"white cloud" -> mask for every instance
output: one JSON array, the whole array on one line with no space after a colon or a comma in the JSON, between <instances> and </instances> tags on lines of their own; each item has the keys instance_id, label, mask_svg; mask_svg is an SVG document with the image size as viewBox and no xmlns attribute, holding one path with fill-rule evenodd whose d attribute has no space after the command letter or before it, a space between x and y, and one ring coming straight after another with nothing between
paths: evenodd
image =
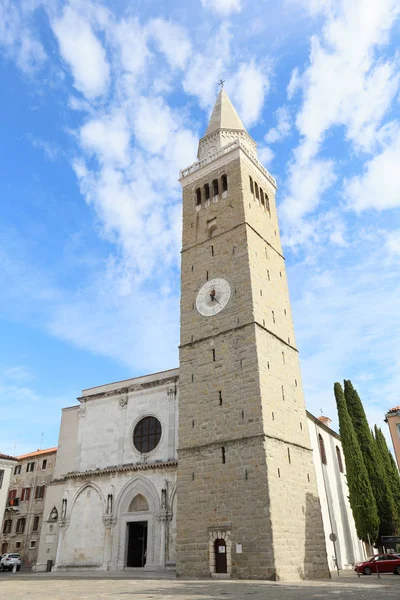
<instances>
[{"instance_id":1,"label":"white cloud","mask_svg":"<svg viewBox=\"0 0 400 600\"><path fill-rule=\"evenodd\" d=\"M260 162L264 165L267 165L272 162L273 159L275 155L273 151L269 148L269 147L266 146L262 147L258 147L258 158Z\"/></svg>"},{"instance_id":2,"label":"white cloud","mask_svg":"<svg viewBox=\"0 0 400 600\"><path fill-rule=\"evenodd\" d=\"M277 123L276 127L270 129L267 133L264 138L267 143L273 143L284 140L290 133L291 127L291 122L289 113L288 108L284 106L279 108L276 112L276 117Z\"/></svg>"},{"instance_id":3,"label":"white cloud","mask_svg":"<svg viewBox=\"0 0 400 600\"><path fill-rule=\"evenodd\" d=\"M83 147L87 151L96 153L98 157L103 163L107 161L123 164L127 164L130 138L130 133L127 122L123 114L116 114L117 115L92 120L88 121L80 130L80 140Z\"/></svg>"},{"instance_id":4,"label":"white cloud","mask_svg":"<svg viewBox=\"0 0 400 600\"><path fill-rule=\"evenodd\" d=\"M231 60L231 45L232 35L226 23L223 23L216 33L214 37L209 38L204 53L198 52L194 52L189 63L183 83L183 87L185 92L194 96L197 96L201 107L206 109L211 107L215 100L217 88L217 84L222 75L226 72Z\"/></svg>"},{"instance_id":5,"label":"white cloud","mask_svg":"<svg viewBox=\"0 0 400 600\"><path fill-rule=\"evenodd\" d=\"M269 89L269 81L267 69L257 65L254 60L247 63L241 63L226 87L231 91L233 101L245 125L249 127L253 124L258 121L264 104L264 101Z\"/></svg>"},{"instance_id":6,"label":"white cloud","mask_svg":"<svg viewBox=\"0 0 400 600\"><path fill-rule=\"evenodd\" d=\"M400 206L400 173L399 169L400 159L400 130L392 143L368 162L366 164L362 175L353 177L344 183L344 187L343 194L349 207L358 212L369 209L381 210L394 208Z\"/></svg>"},{"instance_id":7,"label":"white cloud","mask_svg":"<svg viewBox=\"0 0 400 600\"><path fill-rule=\"evenodd\" d=\"M317 3L313 9L325 12L326 18L321 35L312 37L311 46L310 64L301 77L294 72L288 93L292 96L300 77L304 100L296 120L298 131L302 137L289 169L286 194L283 204L283 212L287 221L299 220L306 214L315 210L319 205L323 195L335 181L333 160L318 158L318 154L329 130L338 125L345 126L345 136L357 151L369 152L376 151L382 121L399 87L399 77L397 73L397 59L376 60L376 50L388 42L389 32L400 10L400 5L394 0L387 0L377 3L372 0L358 0L350 3L343 0L337 3ZM360 181L351 182L350 192L354 202L355 196L359 197Z\"/></svg>"},{"instance_id":8,"label":"white cloud","mask_svg":"<svg viewBox=\"0 0 400 600\"><path fill-rule=\"evenodd\" d=\"M241 0L201 0L203 7L223 17L226 17L233 13L242 11L242 4Z\"/></svg>"},{"instance_id":9,"label":"white cloud","mask_svg":"<svg viewBox=\"0 0 400 600\"><path fill-rule=\"evenodd\" d=\"M68 5L64 11L62 17L55 19L52 23L52 27L59 43L61 55L71 69L74 80L74 86L89 99L94 99L104 94L108 88L110 76L110 70L105 51L99 39L94 33L90 24L83 16Z\"/></svg>"},{"instance_id":10,"label":"white cloud","mask_svg":"<svg viewBox=\"0 0 400 600\"><path fill-rule=\"evenodd\" d=\"M108 29L107 34L111 44L118 54L121 71L127 74L119 76L126 79L126 90L130 90L133 95L136 86L140 80L139 77L145 73L151 59L151 53L147 44L148 38L148 34L145 28L140 25L138 19L134 18L123 18ZM144 82L147 83L147 77Z\"/></svg>"},{"instance_id":11,"label":"white cloud","mask_svg":"<svg viewBox=\"0 0 400 600\"><path fill-rule=\"evenodd\" d=\"M47 58L44 48L33 31L32 18L35 10L37 6L35 2L29 3L22 1L16 3L11 0L3 0L0 4L0 43L6 55L15 60L18 67L25 74L31 75L43 65Z\"/></svg>"},{"instance_id":12,"label":"white cloud","mask_svg":"<svg viewBox=\"0 0 400 600\"><path fill-rule=\"evenodd\" d=\"M399 255L400 257L400 229L396 229L398 230L387 232L386 241L386 247L388 251L391 255Z\"/></svg>"},{"instance_id":13,"label":"white cloud","mask_svg":"<svg viewBox=\"0 0 400 600\"><path fill-rule=\"evenodd\" d=\"M171 67L176 68L184 69L191 54L191 45L185 30L176 24L159 18L152 21L148 24L148 30L156 41L161 52L164 53Z\"/></svg>"},{"instance_id":14,"label":"white cloud","mask_svg":"<svg viewBox=\"0 0 400 600\"><path fill-rule=\"evenodd\" d=\"M311 161L303 160L298 160L291 164L289 168L289 192L286 196L281 206L282 215L290 223L296 223L301 229L304 225L299 220L307 213L313 212L320 202L322 196L332 185L336 180L333 160L321 160L315 159Z\"/></svg>"}]
</instances>

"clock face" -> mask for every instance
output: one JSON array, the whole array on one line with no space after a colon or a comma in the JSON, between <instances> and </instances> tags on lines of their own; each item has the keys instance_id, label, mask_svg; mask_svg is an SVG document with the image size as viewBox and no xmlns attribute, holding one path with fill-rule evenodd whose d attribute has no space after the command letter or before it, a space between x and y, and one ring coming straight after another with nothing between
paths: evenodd
<instances>
[{"instance_id":1,"label":"clock face","mask_svg":"<svg viewBox=\"0 0 400 600\"><path fill-rule=\"evenodd\" d=\"M212 316L218 314L229 302L231 291L229 283L225 280L221 278L214 278L214 279L207 281L200 289L197 295L196 302L196 307L199 313L204 316Z\"/></svg>"}]
</instances>

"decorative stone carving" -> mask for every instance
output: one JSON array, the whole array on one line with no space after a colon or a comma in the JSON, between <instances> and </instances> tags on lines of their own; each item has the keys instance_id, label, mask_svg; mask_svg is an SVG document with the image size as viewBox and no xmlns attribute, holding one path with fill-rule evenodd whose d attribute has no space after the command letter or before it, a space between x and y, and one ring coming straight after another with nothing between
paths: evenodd
<instances>
[{"instance_id":1,"label":"decorative stone carving","mask_svg":"<svg viewBox=\"0 0 400 600\"><path fill-rule=\"evenodd\" d=\"M105 516L104 514L102 520L104 525L106 528L110 528L114 526L116 524L117 520L118 519L114 516L106 514Z\"/></svg>"},{"instance_id":2,"label":"decorative stone carving","mask_svg":"<svg viewBox=\"0 0 400 600\"><path fill-rule=\"evenodd\" d=\"M71 520L66 518L62 518L58 520L58 525L60 529L67 529L69 525L70 521Z\"/></svg>"},{"instance_id":3,"label":"decorative stone carving","mask_svg":"<svg viewBox=\"0 0 400 600\"><path fill-rule=\"evenodd\" d=\"M167 396L170 400L174 400L176 396L176 387L174 386L169 386L167 390Z\"/></svg>"},{"instance_id":4,"label":"decorative stone carving","mask_svg":"<svg viewBox=\"0 0 400 600\"><path fill-rule=\"evenodd\" d=\"M172 519L172 513L169 511L165 509L161 509L160 511L156 513L156 517L159 522L170 522Z\"/></svg>"},{"instance_id":5,"label":"decorative stone carving","mask_svg":"<svg viewBox=\"0 0 400 600\"><path fill-rule=\"evenodd\" d=\"M121 397L119 399L119 406L122 408L126 408L126 407L128 403L128 398L127 394L123 394L125 395L121 395Z\"/></svg>"}]
</instances>

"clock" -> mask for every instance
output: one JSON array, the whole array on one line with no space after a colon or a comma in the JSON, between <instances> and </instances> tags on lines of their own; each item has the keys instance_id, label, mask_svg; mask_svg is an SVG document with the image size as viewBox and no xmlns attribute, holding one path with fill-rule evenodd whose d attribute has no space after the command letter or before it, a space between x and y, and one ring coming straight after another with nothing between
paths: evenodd
<instances>
[{"instance_id":1,"label":"clock","mask_svg":"<svg viewBox=\"0 0 400 600\"><path fill-rule=\"evenodd\" d=\"M199 313L204 316L212 316L217 314L223 310L230 300L231 290L229 283L225 280L221 278L214 278L214 279L207 281L200 289L197 295L196 302L196 307Z\"/></svg>"}]
</instances>

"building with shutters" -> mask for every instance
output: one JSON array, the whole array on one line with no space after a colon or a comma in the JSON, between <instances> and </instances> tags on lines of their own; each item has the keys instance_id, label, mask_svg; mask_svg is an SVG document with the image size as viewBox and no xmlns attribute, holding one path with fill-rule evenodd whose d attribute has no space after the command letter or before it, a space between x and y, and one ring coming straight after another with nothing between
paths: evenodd
<instances>
[{"instance_id":1,"label":"building with shutters","mask_svg":"<svg viewBox=\"0 0 400 600\"><path fill-rule=\"evenodd\" d=\"M9 481L6 505L2 516L3 520L0 532L0 555L9 552L16 552L21 554L24 566L31 566L36 564L47 487L53 476L57 448L51 448L26 454L16 458Z\"/></svg>"}]
</instances>

